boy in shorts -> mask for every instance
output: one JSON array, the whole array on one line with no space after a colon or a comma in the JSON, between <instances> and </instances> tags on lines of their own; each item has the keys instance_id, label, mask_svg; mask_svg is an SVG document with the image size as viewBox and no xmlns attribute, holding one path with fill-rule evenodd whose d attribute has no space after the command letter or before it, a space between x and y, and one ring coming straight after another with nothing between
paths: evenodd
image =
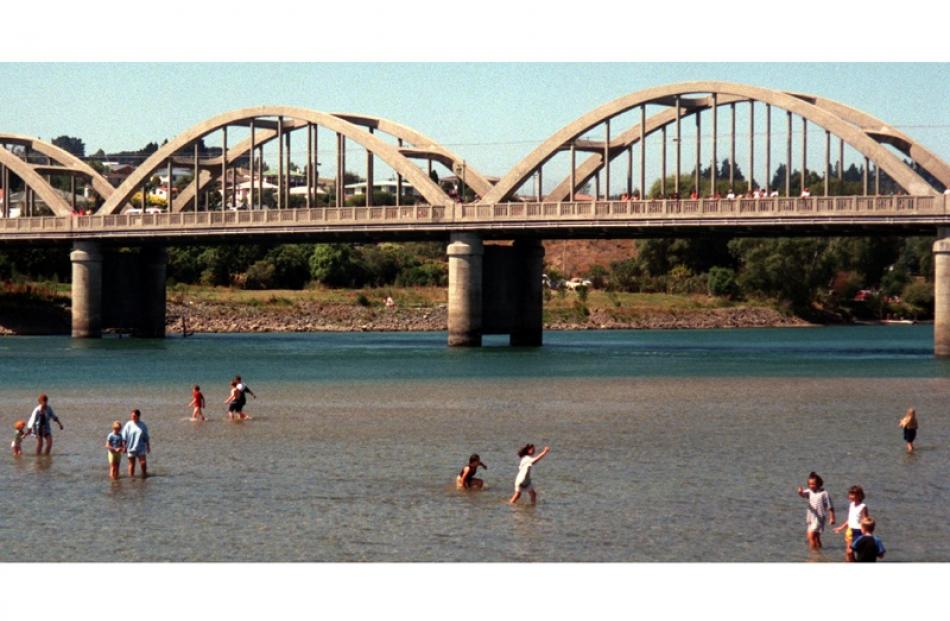
<instances>
[{"instance_id":1,"label":"boy in shorts","mask_svg":"<svg viewBox=\"0 0 950 621\"><path fill-rule=\"evenodd\" d=\"M117 480L119 477L119 466L125 446L121 433L122 425L119 420L113 422L112 427L112 432L108 434L105 446L107 453L111 480Z\"/></svg>"},{"instance_id":2,"label":"boy in shorts","mask_svg":"<svg viewBox=\"0 0 950 621\"><path fill-rule=\"evenodd\" d=\"M869 517L864 517L861 521L861 534L852 542L851 547L856 562L874 562L884 557L886 551L880 538L873 535L875 527L875 522L873 518Z\"/></svg>"}]
</instances>

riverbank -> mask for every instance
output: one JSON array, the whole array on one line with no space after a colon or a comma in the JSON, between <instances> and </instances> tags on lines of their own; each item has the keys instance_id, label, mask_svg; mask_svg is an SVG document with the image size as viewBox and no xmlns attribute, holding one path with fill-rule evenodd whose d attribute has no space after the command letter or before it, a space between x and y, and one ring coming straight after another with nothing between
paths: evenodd
<instances>
[{"instance_id":1,"label":"riverbank","mask_svg":"<svg viewBox=\"0 0 950 621\"><path fill-rule=\"evenodd\" d=\"M177 287L168 296L167 327L168 333L194 332L221 333L263 332L442 331L447 329L446 289L440 288L391 288L356 290L311 289L300 291L250 291L221 288ZM807 326L811 324L795 316L783 313L766 303L735 303L711 296L615 293L591 291L584 300L574 292L553 293L545 300L544 319L545 330L734 328ZM392 298L392 305L387 307L386 298Z\"/></svg>"},{"instance_id":2,"label":"riverbank","mask_svg":"<svg viewBox=\"0 0 950 621\"><path fill-rule=\"evenodd\" d=\"M349 290L316 288L297 291L284 290L254 291L233 288L174 285L167 291L166 328L169 335L187 332L210 333L409 331L443 331L447 329L447 293L444 288L430 287ZM766 301L740 303L705 295L640 294L591 291L585 296L570 291L548 292L544 304L544 327L549 330L737 328L807 326L809 322L781 310ZM0 335L69 334L69 284L33 283L8 286L0 293Z\"/></svg>"}]
</instances>

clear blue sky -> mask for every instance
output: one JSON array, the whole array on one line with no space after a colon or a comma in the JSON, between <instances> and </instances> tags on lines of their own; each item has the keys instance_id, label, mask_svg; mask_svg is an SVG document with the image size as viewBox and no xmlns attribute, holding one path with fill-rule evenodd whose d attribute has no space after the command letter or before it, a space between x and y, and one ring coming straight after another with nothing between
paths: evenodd
<instances>
[{"instance_id":1,"label":"clear blue sky","mask_svg":"<svg viewBox=\"0 0 950 621\"><path fill-rule=\"evenodd\" d=\"M355 111L382 116L416 128L461 154L483 173L501 175L548 136L577 117L610 100L647 87L692 80L714 79L816 94L862 109L902 129L946 160L950 160L950 69L948 64L791 63L787 64L700 63L343 63L271 64L153 63L34 64L0 63L0 82L6 90L0 113L0 130L51 138L65 133L84 139L89 154L100 148L110 151L140 148L148 142L169 139L202 120L226 110L260 104L291 104L328 112ZM727 122L720 120L721 133Z\"/></svg>"}]
</instances>

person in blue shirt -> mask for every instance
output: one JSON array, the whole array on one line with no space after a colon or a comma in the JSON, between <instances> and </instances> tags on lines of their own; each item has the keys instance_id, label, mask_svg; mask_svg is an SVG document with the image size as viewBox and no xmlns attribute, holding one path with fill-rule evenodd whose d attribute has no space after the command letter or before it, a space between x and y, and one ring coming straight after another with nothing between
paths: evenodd
<instances>
[{"instance_id":1,"label":"person in blue shirt","mask_svg":"<svg viewBox=\"0 0 950 621\"><path fill-rule=\"evenodd\" d=\"M122 424L118 420L113 422L112 427L112 431L107 437L105 446L107 453L110 472L110 480L117 480L119 477L119 465L125 444L121 434Z\"/></svg>"},{"instance_id":2,"label":"person in blue shirt","mask_svg":"<svg viewBox=\"0 0 950 621\"><path fill-rule=\"evenodd\" d=\"M32 413L27 423L27 434L32 434L36 436L37 442L36 455L43 453L44 438L46 443L45 454L49 455L52 445L51 421L55 421L62 431L63 425L48 404L48 398L46 394L41 394L38 398L38 404Z\"/></svg>"},{"instance_id":3,"label":"person in blue shirt","mask_svg":"<svg viewBox=\"0 0 950 621\"><path fill-rule=\"evenodd\" d=\"M851 547L856 562L874 562L884 557L886 551L880 538L873 535L875 527L875 523L874 519L868 516L861 519L861 535L852 542Z\"/></svg>"},{"instance_id":4,"label":"person in blue shirt","mask_svg":"<svg viewBox=\"0 0 950 621\"><path fill-rule=\"evenodd\" d=\"M130 477L134 477L136 460L141 465L141 475L143 479L147 478L147 455L150 451L150 440L147 426L140 421L141 413L138 409L132 409L130 419L123 428L121 435L125 444L125 448L128 458L128 472Z\"/></svg>"}]
</instances>

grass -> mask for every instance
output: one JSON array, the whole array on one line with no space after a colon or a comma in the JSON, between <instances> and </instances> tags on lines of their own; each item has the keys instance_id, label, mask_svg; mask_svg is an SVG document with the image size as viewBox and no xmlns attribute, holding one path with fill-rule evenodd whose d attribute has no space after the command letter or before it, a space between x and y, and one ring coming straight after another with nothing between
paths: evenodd
<instances>
[{"instance_id":1,"label":"grass","mask_svg":"<svg viewBox=\"0 0 950 621\"><path fill-rule=\"evenodd\" d=\"M246 290L235 288L176 284L169 287L167 295L168 299L177 303L192 302L202 302L215 304L246 305L258 307L291 307L301 303L310 303L355 305L360 295L364 295L370 306L383 306L387 297L391 297L399 307L435 307L447 303L447 292L445 288L431 287L402 288L392 287L353 289L333 289L320 286L307 288L302 290Z\"/></svg>"}]
</instances>

